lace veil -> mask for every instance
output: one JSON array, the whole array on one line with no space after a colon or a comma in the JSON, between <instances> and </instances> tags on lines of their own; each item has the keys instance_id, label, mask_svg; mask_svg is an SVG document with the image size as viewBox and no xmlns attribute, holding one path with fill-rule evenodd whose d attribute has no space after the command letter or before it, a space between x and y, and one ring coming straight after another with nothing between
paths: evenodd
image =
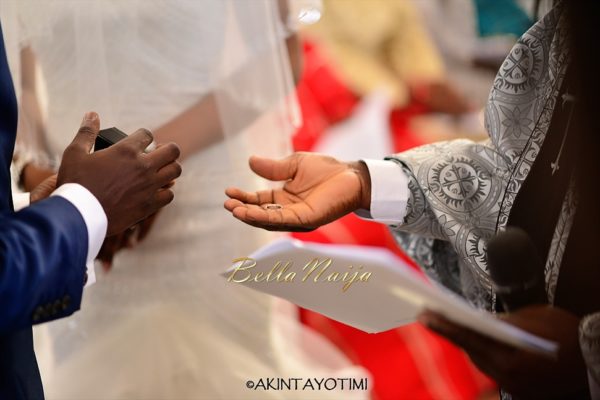
<instances>
[{"instance_id":1,"label":"lace veil","mask_svg":"<svg viewBox=\"0 0 600 400\"><path fill-rule=\"evenodd\" d=\"M293 89L293 82L285 40L302 21L315 22L320 14L319 0L220 0L212 1L78 0L1 0L0 13L9 62L21 107L17 153L42 165L57 166L57 157L68 142L48 143L48 131L70 129L74 134L79 123L71 114L94 110L100 114L103 127L116 126L129 133L139 127L127 124L138 110L151 108L155 118L145 118L146 128L155 129L209 93L213 93L221 127L220 135L227 141L234 135L244 132L247 153L279 157L289 152L289 135L300 122L300 115ZM123 55L118 53L128 48L138 62L119 66ZM45 68L52 68L52 81L46 80L44 68L31 61L31 52L35 59L43 58ZM68 104L53 102L53 91L71 99ZM177 34L165 28L165 21L178 25ZM231 149L231 160L244 158ZM115 46L114 39L126 42L130 46ZM165 89L156 96L156 86ZM123 74L129 83L123 86ZM190 40L181 40L182 35Z\"/></svg>"}]
</instances>

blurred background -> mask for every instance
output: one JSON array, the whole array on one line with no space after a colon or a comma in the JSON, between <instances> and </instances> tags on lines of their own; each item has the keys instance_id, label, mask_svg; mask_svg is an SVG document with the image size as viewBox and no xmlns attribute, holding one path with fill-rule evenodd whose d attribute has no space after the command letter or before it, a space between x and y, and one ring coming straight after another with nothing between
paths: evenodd
<instances>
[{"instance_id":1,"label":"blurred background","mask_svg":"<svg viewBox=\"0 0 600 400\"><path fill-rule=\"evenodd\" d=\"M293 138L294 150L328 153L342 159L378 158L430 142L465 137L481 141L487 137L483 124L483 108L497 71L516 40L546 11L544 2L509 0L323 0L318 12L321 16L317 23L303 27L300 32L303 55L303 72L297 91L304 122ZM326 336L355 363L364 367L372 374L371 386L373 399L475 399L498 398L496 385L473 366L461 351L416 323L376 335L367 334L307 310L300 310L301 322ZM323 243L338 243L386 247L411 262L398 247L385 226L350 215L313 232L294 234L297 239ZM317 12L307 3L307 16Z\"/></svg>"},{"instance_id":2,"label":"blurred background","mask_svg":"<svg viewBox=\"0 0 600 400\"><path fill-rule=\"evenodd\" d=\"M475 141L487 139L482 112L497 71L518 37L549 9L550 0L273 0L268 6L283 5L291 10L285 38L294 42L301 56L290 51L293 77L273 73L282 67L278 48L266 57L260 51L270 35L279 38L279 31L267 32L260 8L248 0L232 1L245 41L231 28L224 1L84 1L77 3L2 0L3 5L12 3L30 19L7 17L2 22L10 58L22 45L21 66L11 68L15 82L27 82L27 72L40 82L44 71L51 97L39 88L41 103L27 110L30 85L22 83L20 130L37 134L20 144L21 154L47 152L36 132L45 118L57 160L75 128L76 118L67 115L94 109L102 115L103 123L129 131L142 124L170 141L170 133L182 127L206 128L211 116L228 146L198 128L188 136L209 138L188 153L183 176L177 183L176 204L161 212L153 229L151 220L134 246L125 238L122 252L99 271L99 282L87 290L81 312L47 330L37 328L36 349L45 384L62 395L63 379L71 384L76 372L88 378L88 365L99 387L109 380L114 387L162 386L160 380L170 381L174 393L181 393L182 381L166 379L184 359L190 371L191 393L214 384L217 393L229 393L235 385L230 375L266 365L270 300L253 293L224 291L225 282L215 283L214 277L234 255L246 255L274 237L241 224L223 211L223 184L243 186L256 179L247 169L247 155L258 153L289 153L289 136L273 134L291 130L294 150L326 153L343 160L376 159L431 142L465 137ZM291 319L326 338L354 364L369 371L370 398L374 400L417 399L498 399L498 386L472 365L462 351L415 323L379 334L367 334L313 312L292 307ZM385 226L350 215L312 232L293 234L297 239L314 242L385 247L416 267L397 245ZM289 129L282 129L277 118L256 118L272 103L287 97L294 97ZM161 348L164 362L145 362L151 347ZM87 42L97 38L108 55L106 65L99 63L101 51ZM41 178L51 174L51 161L39 161ZM40 70L22 68L35 51ZM139 385L125 369L149 371L157 375L134 374L145 385ZM105 356L103 346L90 343L105 344L118 358L97 362ZM31 46L16 35L7 34L11 25L31 41ZM250 44L245 52L257 57L246 59L237 42ZM139 307L159 304L159 308L145 315ZM71 96L82 88L99 96ZM205 373L200 360L210 360L210 373ZM254 344L239 352L231 344ZM210 259L211 264L198 269L198 260ZM126 330L109 332L113 325L123 326ZM85 356L92 346L99 357ZM130 323L134 315L139 318L135 330ZM115 59L136 68L121 68ZM179 314L163 307L172 303ZM87 391L91 382L83 380L81 385ZM287 96L296 82L295 96ZM180 124L167 123L175 115ZM54 359L50 347L62 356ZM254 310L262 310L259 322Z\"/></svg>"}]
</instances>

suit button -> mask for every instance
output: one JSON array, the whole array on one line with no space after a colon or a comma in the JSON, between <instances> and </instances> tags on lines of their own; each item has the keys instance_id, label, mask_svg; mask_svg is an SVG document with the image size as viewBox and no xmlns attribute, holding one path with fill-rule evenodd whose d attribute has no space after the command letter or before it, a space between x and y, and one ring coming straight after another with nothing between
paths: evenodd
<instances>
[{"instance_id":1,"label":"suit button","mask_svg":"<svg viewBox=\"0 0 600 400\"><path fill-rule=\"evenodd\" d=\"M38 306L35 310L32 316L33 323L34 322L38 322L41 320L44 309L40 306Z\"/></svg>"}]
</instances>

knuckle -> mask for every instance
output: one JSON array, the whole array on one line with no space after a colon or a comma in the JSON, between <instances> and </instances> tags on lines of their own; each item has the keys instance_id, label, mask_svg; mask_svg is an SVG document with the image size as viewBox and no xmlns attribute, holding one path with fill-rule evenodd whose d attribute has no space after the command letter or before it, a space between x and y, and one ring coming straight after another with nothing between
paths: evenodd
<instances>
[{"instance_id":1,"label":"knuckle","mask_svg":"<svg viewBox=\"0 0 600 400\"><path fill-rule=\"evenodd\" d=\"M140 156L137 161L137 165L140 171L147 171L151 170L152 166L151 162L146 157Z\"/></svg>"},{"instance_id":2,"label":"knuckle","mask_svg":"<svg viewBox=\"0 0 600 400\"><path fill-rule=\"evenodd\" d=\"M146 135L152 141L154 138L153 134L149 129L145 128L141 128L137 130L140 132Z\"/></svg>"},{"instance_id":3,"label":"knuckle","mask_svg":"<svg viewBox=\"0 0 600 400\"><path fill-rule=\"evenodd\" d=\"M117 151L118 151L120 155L124 157L129 158L135 157L137 153L133 147L128 145L125 143L117 143L113 148Z\"/></svg>"},{"instance_id":4,"label":"knuckle","mask_svg":"<svg viewBox=\"0 0 600 400\"><path fill-rule=\"evenodd\" d=\"M92 127L88 126L81 126L78 131L78 134L89 135L93 135L95 134L95 130Z\"/></svg>"}]
</instances>

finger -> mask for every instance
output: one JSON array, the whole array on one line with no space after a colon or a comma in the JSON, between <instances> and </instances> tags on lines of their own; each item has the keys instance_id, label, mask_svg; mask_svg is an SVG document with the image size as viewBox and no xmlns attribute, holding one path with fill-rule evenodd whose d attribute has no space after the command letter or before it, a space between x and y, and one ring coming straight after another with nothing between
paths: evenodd
<instances>
[{"instance_id":1,"label":"finger","mask_svg":"<svg viewBox=\"0 0 600 400\"><path fill-rule=\"evenodd\" d=\"M166 189L161 188L154 193L145 206L140 214L139 219L135 220L133 224L140 224L143 220L156 213L162 208L172 202L174 198L174 194L172 190Z\"/></svg>"},{"instance_id":2,"label":"finger","mask_svg":"<svg viewBox=\"0 0 600 400\"><path fill-rule=\"evenodd\" d=\"M112 262L101 260L101 262L102 268L104 273L107 273L111 270L112 266Z\"/></svg>"},{"instance_id":3,"label":"finger","mask_svg":"<svg viewBox=\"0 0 600 400\"><path fill-rule=\"evenodd\" d=\"M47 187L52 188L56 188L57 180L57 174L54 174L50 176L43 181L42 184L45 184Z\"/></svg>"},{"instance_id":4,"label":"finger","mask_svg":"<svg viewBox=\"0 0 600 400\"><path fill-rule=\"evenodd\" d=\"M254 223L246 221L241 221L249 225L261 229L274 232L310 232L316 229L311 227L306 227L295 225L273 225Z\"/></svg>"},{"instance_id":5,"label":"finger","mask_svg":"<svg viewBox=\"0 0 600 400\"><path fill-rule=\"evenodd\" d=\"M175 181L173 180L171 181L162 187L164 189L168 189L172 188L175 184Z\"/></svg>"},{"instance_id":6,"label":"finger","mask_svg":"<svg viewBox=\"0 0 600 400\"><path fill-rule=\"evenodd\" d=\"M71 146L75 147L81 151L88 153L91 152L100 128L100 120L98 114L94 112L87 112L84 116L80 127L75 137L72 142Z\"/></svg>"},{"instance_id":7,"label":"finger","mask_svg":"<svg viewBox=\"0 0 600 400\"><path fill-rule=\"evenodd\" d=\"M121 233L113 236L107 237L104 241L97 257L102 263L105 271L109 270L112 264L113 259L115 254L118 250L123 237L123 233Z\"/></svg>"},{"instance_id":8,"label":"finger","mask_svg":"<svg viewBox=\"0 0 600 400\"><path fill-rule=\"evenodd\" d=\"M277 160L254 156L250 157L249 162L250 168L258 175L267 179L275 181L281 181L293 179L296 174L299 162L301 156L297 154L293 154L283 159Z\"/></svg>"},{"instance_id":9,"label":"finger","mask_svg":"<svg viewBox=\"0 0 600 400\"><path fill-rule=\"evenodd\" d=\"M418 316L418 321L425 325L428 328L448 339L460 347L464 348L469 345L468 340L468 333L466 329L452 322L451 322L441 315L431 311L426 311Z\"/></svg>"},{"instance_id":10,"label":"finger","mask_svg":"<svg viewBox=\"0 0 600 400\"><path fill-rule=\"evenodd\" d=\"M492 377L497 378L505 375L505 373L510 367L515 349L500 343L492 339L456 324L448 320L439 314L427 311L423 319L423 315L419 316L419 321L425 320L425 325L437 333L441 335L465 351L476 366L485 373Z\"/></svg>"},{"instance_id":11,"label":"finger","mask_svg":"<svg viewBox=\"0 0 600 400\"><path fill-rule=\"evenodd\" d=\"M246 207L246 205L240 201L236 199L229 199L224 202L224 206L228 211L233 212L234 209L238 207Z\"/></svg>"},{"instance_id":12,"label":"finger","mask_svg":"<svg viewBox=\"0 0 600 400\"><path fill-rule=\"evenodd\" d=\"M174 194L172 190L168 189L162 189L158 191L157 192L155 196L155 204L157 207L155 211L156 213L161 208L172 202L174 198Z\"/></svg>"},{"instance_id":13,"label":"finger","mask_svg":"<svg viewBox=\"0 0 600 400\"><path fill-rule=\"evenodd\" d=\"M132 226L123 233L123 236L121 242L119 245L120 248L133 248L137 244L138 238L137 238L139 227L139 223Z\"/></svg>"},{"instance_id":14,"label":"finger","mask_svg":"<svg viewBox=\"0 0 600 400\"><path fill-rule=\"evenodd\" d=\"M57 181L57 175L55 174L47 178L30 192L30 202L34 203L50 196L52 192L56 189Z\"/></svg>"},{"instance_id":15,"label":"finger","mask_svg":"<svg viewBox=\"0 0 600 400\"><path fill-rule=\"evenodd\" d=\"M157 170L173 162L179 158L180 154L180 150L178 146L174 143L169 143L160 146L150 153L145 154L144 157L147 157L153 167L157 169Z\"/></svg>"},{"instance_id":16,"label":"finger","mask_svg":"<svg viewBox=\"0 0 600 400\"><path fill-rule=\"evenodd\" d=\"M492 360L494 355L499 350L505 350L504 346L502 346L494 340L479 334L469 329L450 321L441 315L431 311L426 311L419 316L418 320L430 329L446 338L458 346L462 348L468 353L474 357L481 359ZM502 349L498 349L499 345Z\"/></svg>"},{"instance_id":17,"label":"finger","mask_svg":"<svg viewBox=\"0 0 600 400\"><path fill-rule=\"evenodd\" d=\"M273 190L269 190L254 192L246 192L236 188L227 188L225 193L231 198L239 200L244 203L258 205L268 203L275 203L275 195Z\"/></svg>"},{"instance_id":18,"label":"finger","mask_svg":"<svg viewBox=\"0 0 600 400\"><path fill-rule=\"evenodd\" d=\"M163 167L157 172L156 177L156 182L158 186L167 189L166 186L168 185L181 175L182 171L182 168L180 164L176 162L173 162Z\"/></svg>"},{"instance_id":19,"label":"finger","mask_svg":"<svg viewBox=\"0 0 600 400\"><path fill-rule=\"evenodd\" d=\"M278 209L271 209L267 210L255 205L244 205L242 206L233 208L232 213L234 217L244 222L254 226L273 231L309 231L315 229L304 221L301 217L302 211L298 205L294 205Z\"/></svg>"},{"instance_id":20,"label":"finger","mask_svg":"<svg viewBox=\"0 0 600 400\"><path fill-rule=\"evenodd\" d=\"M122 146L128 146L140 153L144 151L153 141L153 135L148 129L142 128L135 132L124 139L113 145L113 147ZM149 157L153 152L148 154Z\"/></svg>"},{"instance_id":21,"label":"finger","mask_svg":"<svg viewBox=\"0 0 600 400\"><path fill-rule=\"evenodd\" d=\"M244 207L235 208L232 212L235 217L243 221L257 224L263 226L274 225L293 224L297 223L293 215L289 215L289 211L284 217L283 209L273 210L267 210L255 205L248 205Z\"/></svg>"}]
</instances>

